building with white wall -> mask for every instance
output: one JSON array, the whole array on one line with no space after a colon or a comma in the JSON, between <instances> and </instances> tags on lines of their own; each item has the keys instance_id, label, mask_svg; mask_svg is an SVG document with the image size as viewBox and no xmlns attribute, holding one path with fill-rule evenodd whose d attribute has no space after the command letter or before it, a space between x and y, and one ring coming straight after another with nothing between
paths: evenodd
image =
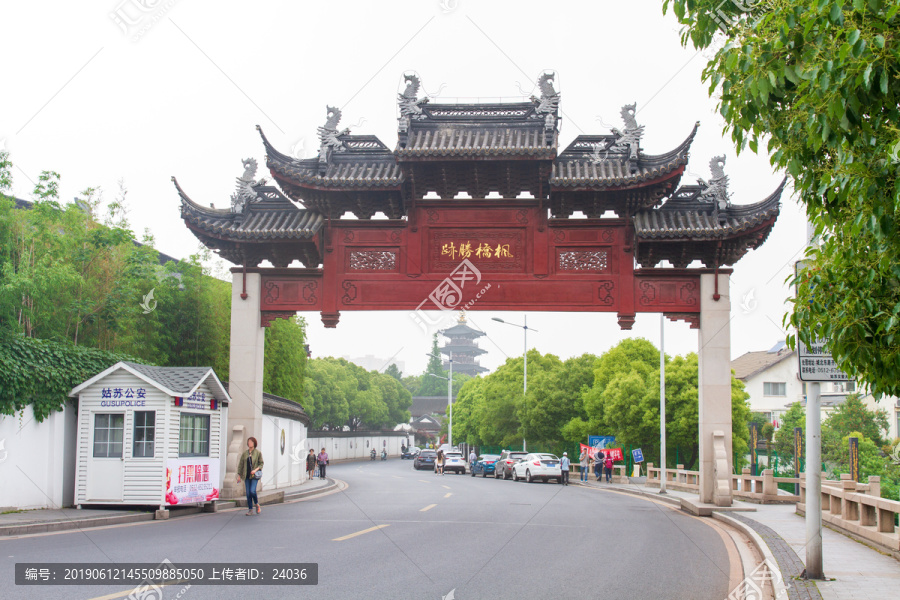
<instances>
[{"instance_id":1,"label":"building with white wall","mask_svg":"<svg viewBox=\"0 0 900 600\"><path fill-rule=\"evenodd\" d=\"M219 499L224 475L224 436L230 397L211 367L157 367L125 362L119 362L76 387L68 395L78 398L78 408L74 502L77 506L121 504L158 506L161 511L168 506L213 502Z\"/></svg>"},{"instance_id":2,"label":"building with white wall","mask_svg":"<svg viewBox=\"0 0 900 600\"><path fill-rule=\"evenodd\" d=\"M749 352L732 361L731 366L736 378L744 382L752 412L766 413L777 429L781 425L780 416L795 402L800 402L805 406L808 384L799 379L799 360L796 352L787 347L784 341L780 341L772 348L766 351ZM854 381L842 382L824 382L820 384L820 398L823 420L852 393L859 394L869 410L883 409L888 415L889 428L887 434L888 440L900 437L900 400L892 396L884 396L878 400L869 392Z\"/></svg>"}]
</instances>

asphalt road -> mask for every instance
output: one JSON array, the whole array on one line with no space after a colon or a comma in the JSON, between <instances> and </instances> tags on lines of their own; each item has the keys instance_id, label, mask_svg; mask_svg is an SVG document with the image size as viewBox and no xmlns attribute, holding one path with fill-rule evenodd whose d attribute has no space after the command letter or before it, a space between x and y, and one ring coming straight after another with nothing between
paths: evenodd
<instances>
[{"instance_id":1,"label":"asphalt road","mask_svg":"<svg viewBox=\"0 0 900 600\"><path fill-rule=\"evenodd\" d=\"M178 519L14 539L0 540L0 598L61 599L130 598L130 586L14 586L15 562L86 562L107 566L127 562L220 563L313 562L319 565L317 586L171 586L131 598L143 600L260 598L397 599L631 599L724 599L728 593L729 554L718 531L706 522L647 500L623 494L548 483L528 484L412 470L411 461L391 460L329 466L328 475L350 484L345 491L291 504L265 506L261 516L245 516L245 510L196 515Z\"/></svg>"}]
</instances>

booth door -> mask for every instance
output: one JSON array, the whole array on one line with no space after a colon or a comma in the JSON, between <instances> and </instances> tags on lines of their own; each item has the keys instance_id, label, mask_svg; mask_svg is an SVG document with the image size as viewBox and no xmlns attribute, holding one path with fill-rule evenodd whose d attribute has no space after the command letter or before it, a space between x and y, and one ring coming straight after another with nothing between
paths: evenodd
<instances>
[{"instance_id":1,"label":"booth door","mask_svg":"<svg viewBox=\"0 0 900 600\"><path fill-rule=\"evenodd\" d=\"M88 462L87 501L122 501L124 486L124 413L93 413L91 432L92 445Z\"/></svg>"}]
</instances>

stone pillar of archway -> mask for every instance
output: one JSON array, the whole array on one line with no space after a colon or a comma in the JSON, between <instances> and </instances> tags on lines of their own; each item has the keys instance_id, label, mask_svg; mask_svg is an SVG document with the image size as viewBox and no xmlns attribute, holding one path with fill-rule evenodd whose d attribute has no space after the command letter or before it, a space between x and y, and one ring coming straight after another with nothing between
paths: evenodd
<instances>
[{"instance_id":1,"label":"stone pillar of archway","mask_svg":"<svg viewBox=\"0 0 900 600\"><path fill-rule=\"evenodd\" d=\"M255 437L262 446L262 419L265 328L261 327L260 297L261 293L261 277L259 273L246 273L246 286L241 269L234 269L233 276L231 307L229 381L228 391L232 401L229 405L226 446L229 450L227 458L226 471L222 494L223 498L243 497L244 493L243 483L236 484L237 461L245 446L247 437ZM246 297L242 297L246 288Z\"/></svg>"},{"instance_id":2,"label":"stone pillar of archway","mask_svg":"<svg viewBox=\"0 0 900 600\"><path fill-rule=\"evenodd\" d=\"M732 450L732 434L730 314L730 274L713 272L700 274L700 286L699 375L699 441L700 499L701 503L732 506L731 478L733 457Z\"/></svg>"}]
</instances>

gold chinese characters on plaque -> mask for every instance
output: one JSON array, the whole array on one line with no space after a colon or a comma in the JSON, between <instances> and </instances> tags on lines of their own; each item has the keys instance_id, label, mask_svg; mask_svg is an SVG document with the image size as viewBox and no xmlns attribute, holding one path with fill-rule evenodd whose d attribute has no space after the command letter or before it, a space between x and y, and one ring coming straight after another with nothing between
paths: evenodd
<instances>
[{"instance_id":1,"label":"gold chinese characters on plaque","mask_svg":"<svg viewBox=\"0 0 900 600\"><path fill-rule=\"evenodd\" d=\"M454 260L457 259L478 258L489 259L515 258L513 254L510 250L510 244L498 244L495 246L484 242L480 243L472 243L467 241L458 243L452 242L444 243L441 247L441 256L450 258Z\"/></svg>"}]
</instances>

